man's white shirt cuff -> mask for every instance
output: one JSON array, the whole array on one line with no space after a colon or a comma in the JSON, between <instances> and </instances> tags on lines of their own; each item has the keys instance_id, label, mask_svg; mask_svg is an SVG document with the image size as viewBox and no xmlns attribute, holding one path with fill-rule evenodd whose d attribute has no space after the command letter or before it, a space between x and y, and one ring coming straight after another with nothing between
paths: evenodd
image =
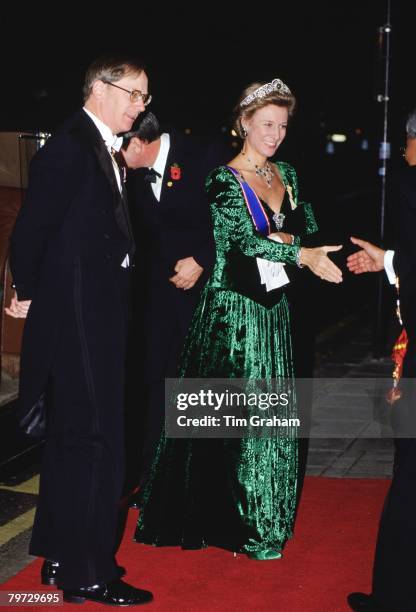
<instances>
[{"instance_id":1,"label":"man's white shirt cuff","mask_svg":"<svg viewBox=\"0 0 416 612\"><path fill-rule=\"evenodd\" d=\"M384 255L384 268L388 278L389 283L391 284L395 284L396 280L396 276L393 265L393 261L394 251L392 250L387 250Z\"/></svg>"}]
</instances>

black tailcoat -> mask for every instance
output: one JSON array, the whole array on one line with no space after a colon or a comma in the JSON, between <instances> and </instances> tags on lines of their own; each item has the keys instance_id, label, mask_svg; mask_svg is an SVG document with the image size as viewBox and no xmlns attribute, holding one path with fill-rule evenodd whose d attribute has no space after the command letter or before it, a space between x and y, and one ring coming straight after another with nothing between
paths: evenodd
<instances>
[{"instance_id":1,"label":"black tailcoat","mask_svg":"<svg viewBox=\"0 0 416 612\"><path fill-rule=\"evenodd\" d=\"M402 169L394 178L392 189L392 206L396 228L396 246L393 264L400 283L400 307L403 321L409 340L407 352L405 357L401 384L404 398L392 407L392 416L394 425L400 423L400 437L395 440L396 449L392 483L386 499L380 523L373 574L373 594L387 609L408 611L416 609L416 589L414 577L414 552L416 548L416 452L415 425L416 395L415 390L416 368L416 165ZM409 438L404 436L408 430Z\"/></svg>"},{"instance_id":2,"label":"black tailcoat","mask_svg":"<svg viewBox=\"0 0 416 612\"><path fill-rule=\"evenodd\" d=\"M206 150L189 136L171 132L169 153L162 180L162 187L159 203L154 194L150 182L143 180L148 170L144 168L129 172L127 183L132 220L136 241L140 243L134 275L135 283L135 301L134 316L137 332L133 364L133 379L137 387L140 353L141 357L144 391L147 397L147 410L145 451L145 465L150 462L154 447L160 435L164 417L164 378L175 377L182 347L202 288L212 270L215 259L215 247L208 202L205 190L205 180L211 168ZM174 268L178 260L192 256L205 270L196 284L191 290L177 289L169 280L175 273ZM212 164L216 161L211 153Z\"/></svg>"},{"instance_id":3,"label":"black tailcoat","mask_svg":"<svg viewBox=\"0 0 416 612\"><path fill-rule=\"evenodd\" d=\"M110 155L98 130L86 113L80 109L46 144L35 156L31 164L27 194L11 238L11 265L19 299L32 299L25 327L22 347L19 410L23 413L46 391L49 409L49 425L41 477L39 502L33 532L30 553L62 562L61 583L68 588L108 581L117 576L114 558L116 539L118 507L124 472L123 414L125 351L128 316L129 270L120 267L127 252L133 253L134 247L125 198L120 195Z\"/></svg>"}]
</instances>

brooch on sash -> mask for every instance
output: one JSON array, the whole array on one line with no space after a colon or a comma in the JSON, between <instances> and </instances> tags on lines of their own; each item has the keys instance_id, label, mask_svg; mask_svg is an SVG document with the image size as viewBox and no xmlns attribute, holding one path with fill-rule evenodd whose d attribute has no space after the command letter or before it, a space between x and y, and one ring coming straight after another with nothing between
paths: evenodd
<instances>
[{"instance_id":1,"label":"brooch on sash","mask_svg":"<svg viewBox=\"0 0 416 612\"><path fill-rule=\"evenodd\" d=\"M279 231L282 229L285 216L283 213L274 213L272 217L276 227L277 231Z\"/></svg>"}]
</instances>

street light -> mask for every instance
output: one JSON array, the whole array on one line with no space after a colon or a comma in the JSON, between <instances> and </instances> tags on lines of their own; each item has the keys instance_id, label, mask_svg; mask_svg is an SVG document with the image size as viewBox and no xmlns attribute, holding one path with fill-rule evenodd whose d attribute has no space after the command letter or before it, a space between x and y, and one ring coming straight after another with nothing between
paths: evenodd
<instances>
[{"instance_id":1,"label":"street light","mask_svg":"<svg viewBox=\"0 0 416 612\"><path fill-rule=\"evenodd\" d=\"M390 74L390 42L392 28L391 25L391 0L386 0L386 23L378 29L379 53L380 62L384 61L383 72L383 82L381 87L382 91L377 93L376 98L377 102L383 105L383 133L382 140L379 147L379 158L380 164L378 169L378 173L381 178L380 236L379 234L380 245L383 245L385 233L386 191L386 181L387 177L388 161L390 157L390 144L388 141L388 121ZM384 279L381 275L378 280L376 319L375 340L375 352L376 356L381 356L383 351L383 295Z\"/></svg>"}]
</instances>

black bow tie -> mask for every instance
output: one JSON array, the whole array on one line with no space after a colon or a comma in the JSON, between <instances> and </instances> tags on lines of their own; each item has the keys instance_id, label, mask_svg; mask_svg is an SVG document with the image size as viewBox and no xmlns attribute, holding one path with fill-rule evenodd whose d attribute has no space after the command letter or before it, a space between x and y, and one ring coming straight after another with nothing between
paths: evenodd
<instances>
[{"instance_id":1,"label":"black bow tie","mask_svg":"<svg viewBox=\"0 0 416 612\"><path fill-rule=\"evenodd\" d=\"M144 176L144 180L147 182L151 182L152 183L156 182L156 177L157 177L161 178L161 174L154 169L155 168L150 168Z\"/></svg>"}]
</instances>

